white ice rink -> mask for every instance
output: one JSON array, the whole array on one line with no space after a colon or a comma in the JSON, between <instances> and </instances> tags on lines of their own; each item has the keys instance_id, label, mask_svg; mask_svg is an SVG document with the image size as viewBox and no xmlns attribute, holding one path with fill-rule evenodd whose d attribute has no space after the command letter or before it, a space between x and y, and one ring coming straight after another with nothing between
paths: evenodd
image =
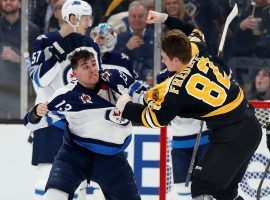
<instances>
[{"instance_id":1,"label":"white ice rink","mask_svg":"<svg viewBox=\"0 0 270 200\"><path fill-rule=\"evenodd\" d=\"M31 154L32 146L27 141L30 132L22 125L2 125L0 127L1 140L0 138L0 155L1 159L0 182L1 200L29 200L33 199L33 189L35 173L35 168L31 164ZM134 131L135 134L131 144L128 149L128 159L133 167L142 196L142 200L158 200L157 192L158 194L159 172L158 168L159 164L159 141L158 130L142 128L135 128ZM267 160L269 160L270 154L266 148L265 133L264 133L262 142L251 163L240 187L240 194L248 200L255 200L256 190L263 172L265 168ZM262 188L262 196L261 200L270 200L270 173L268 173Z\"/></svg>"}]
</instances>

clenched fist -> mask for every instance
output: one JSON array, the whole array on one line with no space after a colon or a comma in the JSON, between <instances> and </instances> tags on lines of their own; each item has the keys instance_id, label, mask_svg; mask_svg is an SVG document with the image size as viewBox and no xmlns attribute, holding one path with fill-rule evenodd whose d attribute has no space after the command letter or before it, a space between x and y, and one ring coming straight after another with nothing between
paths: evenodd
<instances>
[{"instance_id":1,"label":"clenched fist","mask_svg":"<svg viewBox=\"0 0 270 200\"><path fill-rule=\"evenodd\" d=\"M150 24L155 23L164 23L166 20L168 16L169 15L165 13L161 13L154 11L150 10L148 14L148 16L146 22L146 23Z\"/></svg>"}]
</instances>

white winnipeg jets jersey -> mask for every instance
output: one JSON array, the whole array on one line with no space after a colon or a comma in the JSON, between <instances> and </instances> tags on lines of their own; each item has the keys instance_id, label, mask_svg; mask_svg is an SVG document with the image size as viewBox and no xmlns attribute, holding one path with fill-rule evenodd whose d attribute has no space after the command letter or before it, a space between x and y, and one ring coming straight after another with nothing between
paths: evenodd
<instances>
[{"instance_id":1,"label":"white winnipeg jets jersey","mask_svg":"<svg viewBox=\"0 0 270 200\"><path fill-rule=\"evenodd\" d=\"M116 98L116 93L120 93L119 88L120 85L133 91L135 86L140 89L139 81L138 84L134 84L134 79L117 70L105 70L100 73L101 78L95 89L88 89L77 83L71 83L56 91L54 95L48 100L48 113L38 121L32 122L28 112L25 118L25 123L26 127L33 131L42 128L52 125L57 126L61 126L61 124L66 124L67 132L75 143L94 152L107 155L112 155L122 151L127 147L131 140L131 122L121 118L121 113L115 106Z\"/></svg>"}]
</instances>

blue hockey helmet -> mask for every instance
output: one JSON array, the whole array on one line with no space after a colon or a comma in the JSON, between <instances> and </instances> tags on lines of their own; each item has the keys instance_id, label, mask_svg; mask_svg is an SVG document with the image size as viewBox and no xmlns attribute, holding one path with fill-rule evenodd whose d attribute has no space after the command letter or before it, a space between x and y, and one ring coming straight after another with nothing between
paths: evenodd
<instances>
[{"instance_id":1,"label":"blue hockey helmet","mask_svg":"<svg viewBox=\"0 0 270 200\"><path fill-rule=\"evenodd\" d=\"M111 25L107 23L100 23L100 24L92 29L91 33L91 37L99 44L101 53L109 52L113 50L116 44L117 40L117 35L114 31Z\"/></svg>"}]
</instances>

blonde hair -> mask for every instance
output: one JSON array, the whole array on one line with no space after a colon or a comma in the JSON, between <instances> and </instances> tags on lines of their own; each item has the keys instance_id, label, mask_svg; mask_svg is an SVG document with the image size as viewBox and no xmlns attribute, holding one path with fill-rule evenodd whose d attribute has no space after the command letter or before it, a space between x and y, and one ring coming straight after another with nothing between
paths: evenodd
<instances>
[{"instance_id":1,"label":"blonde hair","mask_svg":"<svg viewBox=\"0 0 270 200\"><path fill-rule=\"evenodd\" d=\"M176 0L177 3L179 8L178 12L178 16L173 16L176 17L182 20L184 19L186 11L185 10L184 4L183 0ZM165 13L169 14L166 9L166 1L168 0L164 0L163 2L163 6L164 12L167 12Z\"/></svg>"}]
</instances>

